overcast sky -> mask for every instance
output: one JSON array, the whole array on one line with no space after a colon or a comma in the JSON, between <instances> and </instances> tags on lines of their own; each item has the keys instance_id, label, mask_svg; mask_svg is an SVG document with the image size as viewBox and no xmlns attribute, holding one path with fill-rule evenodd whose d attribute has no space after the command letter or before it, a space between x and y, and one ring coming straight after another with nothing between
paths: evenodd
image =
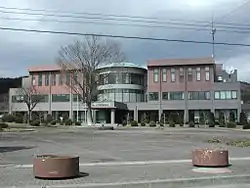
<instances>
[{"instance_id":1,"label":"overcast sky","mask_svg":"<svg viewBox=\"0 0 250 188\"><path fill-rule=\"evenodd\" d=\"M226 22L242 24L247 24L250 20L250 1L238 0L156 0L152 1L140 0L71 0L59 0L55 1L47 0L13 0L9 1L1 1L0 6L8 7L36 9L56 10L70 12L96 13L122 15L149 17L156 17L159 21L180 20L187 23L195 20L205 22L211 21L213 14L215 22ZM18 11L16 10L6 10L0 8L0 27L10 27L31 29L52 30L75 32L105 34L150 37L191 40L211 41L210 30L191 30L176 28L146 26L148 27L131 26L131 22L104 21L91 23L87 23L92 20L69 18L57 18L42 16L24 15L9 13L3 13L3 11ZM31 33L4 31L0 30L0 39L1 43L0 58L0 76L13 76L27 75L27 67L34 65L45 64L54 64L60 46L70 44L74 39L79 39L82 37L73 36ZM211 56L212 52L212 46L204 44L197 44L151 41L117 39L122 45L122 49L125 53L129 61L138 64L143 64L149 59ZM232 66L238 69L240 79L250 81L250 47L216 46L215 50L216 54L216 59L218 63L223 63L227 66ZM215 37L217 42L240 43L250 44L250 34L235 33L231 33L223 31L218 31ZM68 21L85 21L86 23L67 23L49 22L43 21L47 19L54 19ZM33 19L35 21L20 21L6 20L6 18L10 18ZM140 23L138 24L150 25L150 23ZM173 27L175 26L164 23L167 26ZM124 22L128 25L119 25Z\"/></svg>"}]
</instances>

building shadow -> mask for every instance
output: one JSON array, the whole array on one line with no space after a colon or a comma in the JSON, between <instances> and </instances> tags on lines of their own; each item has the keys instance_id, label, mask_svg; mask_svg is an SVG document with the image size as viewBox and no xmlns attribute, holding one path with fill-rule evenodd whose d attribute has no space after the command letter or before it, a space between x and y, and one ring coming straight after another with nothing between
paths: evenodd
<instances>
[{"instance_id":1,"label":"building shadow","mask_svg":"<svg viewBox=\"0 0 250 188\"><path fill-rule=\"evenodd\" d=\"M0 145L0 153L13 152L15 151L26 150L34 148L34 147L20 146L11 146L1 147Z\"/></svg>"}]
</instances>

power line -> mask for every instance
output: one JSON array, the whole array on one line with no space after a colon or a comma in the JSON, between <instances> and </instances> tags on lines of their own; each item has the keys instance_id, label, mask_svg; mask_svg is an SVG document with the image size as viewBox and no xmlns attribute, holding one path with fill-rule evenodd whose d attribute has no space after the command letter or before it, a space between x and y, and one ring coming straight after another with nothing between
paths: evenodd
<instances>
[{"instance_id":1,"label":"power line","mask_svg":"<svg viewBox=\"0 0 250 188\"><path fill-rule=\"evenodd\" d=\"M17 21L36 22L54 22L59 23L76 24L80 24L84 23L91 24L112 25L117 25L134 27L151 27L158 28L177 29L189 30L202 31L206 31L210 30L210 28L206 28L190 27L179 25L181 26L176 26L158 25L138 24L120 23L114 23L95 21L97 20L91 21L74 20L68 21L64 20L52 19L39 19L41 20L26 18L16 18L4 17L0 17L0 19L5 20ZM249 34L250 32L250 27L249 30L231 30L221 29L217 29L217 31L232 33Z\"/></svg>"},{"instance_id":2,"label":"power line","mask_svg":"<svg viewBox=\"0 0 250 188\"><path fill-rule=\"evenodd\" d=\"M207 22L197 21L191 21L194 23L187 23L187 20L172 20L168 21L164 20L154 17L131 16L125 15L105 14L95 13L82 13L78 12L74 13L70 12L55 11L51 11L40 9L28 9L12 8L4 7L0 6L0 9L10 10L27 11L33 11L31 12L24 12L8 11L0 10L1 13L6 14L11 14L28 15L39 16L56 17L67 18L96 19L103 20L124 21L136 22L151 23L158 23L163 24L161 23L170 24L179 24L187 26L192 26L207 27L210 25L205 23L207 23ZM239 28L242 29L250 29L250 25L245 25L234 23L219 23L217 24L222 26L220 27L238 29L238 27L248 27L246 28ZM53 14L50 13L60 13L59 15ZM42 13L35 13L37 12L44 12ZM61 14L64 13L63 15ZM67 15L64 14L66 13ZM84 16L81 15L86 15ZM91 17L88 16L93 16ZM161 21L158 20L163 20Z\"/></svg>"},{"instance_id":3,"label":"power line","mask_svg":"<svg viewBox=\"0 0 250 188\"><path fill-rule=\"evenodd\" d=\"M5 27L0 27L0 30L12 31L19 32L24 32L43 33L51 34L66 35L85 36L95 36L99 37L118 38L128 39L145 40L157 41L174 42L188 43L201 44L212 44L214 43L207 41L183 40L179 39L156 38L150 37L129 36L118 35L104 34L86 33L72 32L64 31L46 30L28 29L19 28ZM239 46L246 47L250 47L250 44L236 43L218 42L216 42L213 44L217 45Z\"/></svg>"}]
</instances>

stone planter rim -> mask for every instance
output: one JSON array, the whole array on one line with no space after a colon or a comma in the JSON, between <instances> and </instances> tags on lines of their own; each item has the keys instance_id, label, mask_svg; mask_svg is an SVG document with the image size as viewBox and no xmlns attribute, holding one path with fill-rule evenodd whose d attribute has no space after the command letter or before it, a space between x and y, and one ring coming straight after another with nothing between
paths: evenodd
<instances>
[{"instance_id":1,"label":"stone planter rim","mask_svg":"<svg viewBox=\"0 0 250 188\"><path fill-rule=\"evenodd\" d=\"M48 159L53 160L53 159L57 160L64 159L68 159L79 158L79 156L75 155L62 155L58 154L60 155L54 154L38 154L40 155L35 155L34 158L41 159Z\"/></svg>"},{"instance_id":2,"label":"stone planter rim","mask_svg":"<svg viewBox=\"0 0 250 188\"><path fill-rule=\"evenodd\" d=\"M215 149L209 148L197 148L199 149L195 149L191 150L194 152L195 151L210 151L208 152L212 151L211 152L215 151L228 152L228 149L223 148L219 149L221 148L213 148Z\"/></svg>"}]
</instances>

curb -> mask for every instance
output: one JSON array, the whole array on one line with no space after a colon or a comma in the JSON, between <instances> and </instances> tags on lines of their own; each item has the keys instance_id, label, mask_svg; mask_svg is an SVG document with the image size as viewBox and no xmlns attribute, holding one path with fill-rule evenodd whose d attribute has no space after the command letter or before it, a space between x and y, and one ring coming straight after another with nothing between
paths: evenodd
<instances>
[{"instance_id":1,"label":"curb","mask_svg":"<svg viewBox=\"0 0 250 188\"><path fill-rule=\"evenodd\" d=\"M214 176L195 178L186 178L170 179L148 180L137 181L125 182L102 183L95 183L75 184L71 184L65 185L67 184L55 185L46 185L46 183L44 183L43 187L46 188L100 188L107 188L105 187L114 188L122 188L127 187L125 188L140 187L179 187L179 186L183 187L196 186L215 185L241 184L250 183L250 174L240 174L242 175L220 176ZM23 186L18 186L18 188L37 188L41 188L41 185L27 185ZM4 188L17 188L16 186L9 186L7 187L1 187Z\"/></svg>"}]
</instances>

